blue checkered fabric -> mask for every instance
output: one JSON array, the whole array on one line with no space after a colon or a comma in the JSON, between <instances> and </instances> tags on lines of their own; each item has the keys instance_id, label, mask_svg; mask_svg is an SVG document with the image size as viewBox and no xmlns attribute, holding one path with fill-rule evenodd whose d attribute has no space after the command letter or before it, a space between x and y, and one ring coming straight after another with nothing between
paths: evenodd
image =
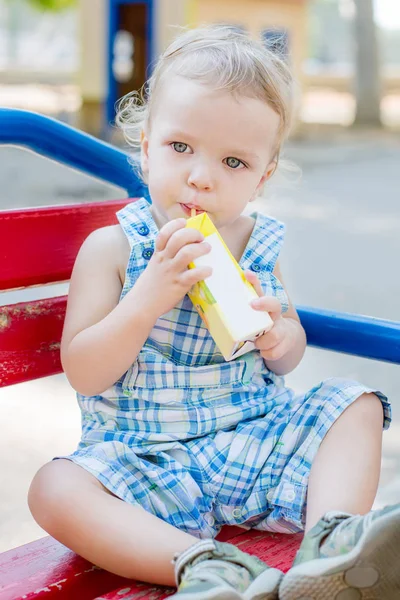
<instances>
[{"instance_id":1,"label":"blue checkered fabric","mask_svg":"<svg viewBox=\"0 0 400 600\"><path fill-rule=\"evenodd\" d=\"M308 479L312 463L320 444L330 427L361 394L374 391L381 399L384 410L384 428L390 424L390 407L384 395L356 382L334 378L321 382L305 394L297 395L285 385L284 379L268 370L257 350L226 363L190 300L186 295L175 308L159 318L135 362L116 384L100 395L92 397L78 396L82 417L82 438L77 451L67 457L89 471L110 491L127 502L137 505L175 526L198 537L214 537L224 523L273 531L294 532L303 530ZM274 219L258 214L252 234L240 262L242 268L255 270L265 293L278 297L285 311L289 302L284 289L272 272L283 241L284 226ZM145 199L127 205L117 215L130 244L131 251L121 298L132 288L152 256L157 229Z\"/></svg>"}]
</instances>

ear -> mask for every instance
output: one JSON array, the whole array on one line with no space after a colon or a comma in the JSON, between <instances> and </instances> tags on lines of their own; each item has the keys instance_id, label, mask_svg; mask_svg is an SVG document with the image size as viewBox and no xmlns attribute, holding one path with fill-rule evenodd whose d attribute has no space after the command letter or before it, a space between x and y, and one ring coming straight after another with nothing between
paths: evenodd
<instances>
[{"instance_id":1,"label":"ear","mask_svg":"<svg viewBox=\"0 0 400 600\"><path fill-rule=\"evenodd\" d=\"M143 174L147 174L148 172L148 148L149 144L148 139L146 132L142 129L140 141L141 141L141 167Z\"/></svg>"},{"instance_id":2,"label":"ear","mask_svg":"<svg viewBox=\"0 0 400 600\"><path fill-rule=\"evenodd\" d=\"M266 181L270 179L275 172L277 168L277 158L274 158L269 164L266 169L260 180L260 181L253 195L250 200L251 201L255 200L258 196L259 192L262 188Z\"/></svg>"}]
</instances>

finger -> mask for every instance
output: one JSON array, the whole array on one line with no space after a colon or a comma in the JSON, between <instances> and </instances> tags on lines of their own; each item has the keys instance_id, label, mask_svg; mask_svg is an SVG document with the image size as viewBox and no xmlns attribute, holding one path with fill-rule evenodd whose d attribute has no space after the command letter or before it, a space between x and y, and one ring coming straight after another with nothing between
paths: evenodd
<instances>
[{"instance_id":1,"label":"finger","mask_svg":"<svg viewBox=\"0 0 400 600\"><path fill-rule=\"evenodd\" d=\"M276 345L272 348L267 350L263 350L262 352L262 356L265 360L270 361L274 361L278 360L284 356L287 350L285 342L286 341L282 341L282 342Z\"/></svg>"},{"instance_id":2,"label":"finger","mask_svg":"<svg viewBox=\"0 0 400 600\"><path fill-rule=\"evenodd\" d=\"M200 281L207 279L212 273L212 268L208 266L202 266L200 267L196 267L192 269L189 269L182 274L180 280L182 285L188 289Z\"/></svg>"},{"instance_id":3,"label":"finger","mask_svg":"<svg viewBox=\"0 0 400 600\"><path fill-rule=\"evenodd\" d=\"M253 271L247 270L244 273L246 278L251 284L254 288L259 297L264 295L261 285L261 284L257 276Z\"/></svg>"},{"instance_id":4,"label":"finger","mask_svg":"<svg viewBox=\"0 0 400 600\"><path fill-rule=\"evenodd\" d=\"M162 227L157 236L155 243L155 250L159 252L164 250L171 236L177 231L186 227L186 220L183 218L179 218L168 222Z\"/></svg>"},{"instance_id":5,"label":"finger","mask_svg":"<svg viewBox=\"0 0 400 600\"><path fill-rule=\"evenodd\" d=\"M262 351L271 349L277 345L282 341L284 337L280 328L275 326L269 331L255 340L255 344L256 348Z\"/></svg>"},{"instance_id":6,"label":"finger","mask_svg":"<svg viewBox=\"0 0 400 600\"><path fill-rule=\"evenodd\" d=\"M177 253L173 260L173 263L178 269L183 270L188 267L189 264L198 258L207 254L211 251L211 245L207 242L200 242L198 243L187 244L180 249Z\"/></svg>"},{"instance_id":7,"label":"finger","mask_svg":"<svg viewBox=\"0 0 400 600\"><path fill-rule=\"evenodd\" d=\"M262 296L251 301L250 304L255 310L265 311L269 313L273 321L277 321L281 317L282 311L282 306L280 302L276 297L272 296Z\"/></svg>"},{"instance_id":8,"label":"finger","mask_svg":"<svg viewBox=\"0 0 400 600\"><path fill-rule=\"evenodd\" d=\"M171 235L166 245L164 252L167 257L173 259L179 252L183 248L189 244L193 244L200 243L204 241L204 235L200 231L193 228L183 228L176 231Z\"/></svg>"}]
</instances>

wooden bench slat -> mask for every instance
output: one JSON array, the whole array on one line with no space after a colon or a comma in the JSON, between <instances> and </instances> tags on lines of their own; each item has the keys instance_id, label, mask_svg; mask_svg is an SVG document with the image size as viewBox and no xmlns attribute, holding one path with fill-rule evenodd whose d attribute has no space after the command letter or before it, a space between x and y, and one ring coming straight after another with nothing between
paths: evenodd
<instances>
[{"instance_id":1,"label":"wooden bench slat","mask_svg":"<svg viewBox=\"0 0 400 600\"><path fill-rule=\"evenodd\" d=\"M66 306L66 297L39 300L0 307L0 387L62 372L59 356L59 348ZM315 346L377 359L400 363L400 323L392 322L343 313L336 313L303 307L298 307L301 320L307 332L308 342Z\"/></svg>"},{"instance_id":2,"label":"wooden bench slat","mask_svg":"<svg viewBox=\"0 0 400 600\"><path fill-rule=\"evenodd\" d=\"M242 529L242 533L233 537L229 537L229 530L228 535L229 542L240 547L241 550L250 554L255 555L272 567L278 568L284 572L288 571L292 564L303 535L295 534L272 534L253 530L244 533ZM96 600L140 600L163 600L167 598L174 592L174 588L146 584L139 582L130 582L130 585L122 587L101 595ZM231 529L227 527L222 530L222 532ZM219 535L217 539L221 539Z\"/></svg>"},{"instance_id":3,"label":"wooden bench slat","mask_svg":"<svg viewBox=\"0 0 400 600\"><path fill-rule=\"evenodd\" d=\"M60 360L60 342L66 307L67 296L14 304L12 305L0 306L0 387L55 374L62 371Z\"/></svg>"},{"instance_id":4,"label":"wooden bench slat","mask_svg":"<svg viewBox=\"0 0 400 600\"><path fill-rule=\"evenodd\" d=\"M5 211L0 212L0 290L36 285L68 280L78 251L85 238L94 230L118 222L115 213L129 202L129 199L123 199L96 203Z\"/></svg>"},{"instance_id":5,"label":"wooden bench slat","mask_svg":"<svg viewBox=\"0 0 400 600\"><path fill-rule=\"evenodd\" d=\"M133 582L97 568L50 537L47 537L1 554L0 555L0 600L11 600L28 599L36 600L45 599L70 600L75 597L80 600L90 600L104 593L108 593L118 587L126 587Z\"/></svg>"},{"instance_id":6,"label":"wooden bench slat","mask_svg":"<svg viewBox=\"0 0 400 600\"><path fill-rule=\"evenodd\" d=\"M43 598L57 598L57 600L69 600L74 597L83 600L91 600L95 598L105 600L118 600L140 598L144 600L161 600L172 593L172 589L126 579L112 574L95 567L91 563L80 557L52 538L47 537L1 554L0 555L0 600L39 600ZM245 531L235 527L224 527L217 539L235 544L244 551L257 556L272 566L287 571L290 567L301 540L301 534L271 534L253 530Z\"/></svg>"},{"instance_id":7,"label":"wooden bench slat","mask_svg":"<svg viewBox=\"0 0 400 600\"><path fill-rule=\"evenodd\" d=\"M145 584L139 582L125 588L120 588L114 591L104 594L94 600L164 600L171 596L176 590L173 588L167 588L159 586Z\"/></svg>"}]
</instances>

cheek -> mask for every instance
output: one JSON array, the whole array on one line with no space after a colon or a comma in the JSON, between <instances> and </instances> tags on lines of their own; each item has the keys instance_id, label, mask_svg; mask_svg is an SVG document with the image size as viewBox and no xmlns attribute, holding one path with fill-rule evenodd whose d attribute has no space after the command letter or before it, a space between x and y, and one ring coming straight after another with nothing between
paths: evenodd
<instances>
[{"instance_id":1,"label":"cheek","mask_svg":"<svg viewBox=\"0 0 400 600\"><path fill-rule=\"evenodd\" d=\"M230 178L230 187L235 195L235 197L239 199L242 198L243 200L243 194L248 196L249 194L253 192L259 180L251 173L244 171L246 172L241 172Z\"/></svg>"},{"instance_id":2,"label":"cheek","mask_svg":"<svg viewBox=\"0 0 400 600\"><path fill-rule=\"evenodd\" d=\"M156 170L165 174L171 174L171 171L175 171L179 168L175 160L170 148L166 147L161 147L154 150L149 156L149 166L152 170Z\"/></svg>"},{"instance_id":3,"label":"cheek","mask_svg":"<svg viewBox=\"0 0 400 600\"><path fill-rule=\"evenodd\" d=\"M160 157L153 156L149 161L149 173L147 178L150 194L161 198L165 198L176 192L180 179L177 174L177 170L171 167L167 160L164 160Z\"/></svg>"},{"instance_id":4,"label":"cheek","mask_svg":"<svg viewBox=\"0 0 400 600\"><path fill-rule=\"evenodd\" d=\"M178 155L174 155L164 151L161 156L158 157L157 164L154 164L154 168L160 173L162 173L162 177L172 185L175 181L177 185L187 180L188 162Z\"/></svg>"},{"instance_id":5,"label":"cheek","mask_svg":"<svg viewBox=\"0 0 400 600\"><path fill-rule=\"evenodd\" d=\"M149 154L148 164L149 174L152 179L157 180L167 172L167 162L160 151L161 150L156 150Z\"/></svg>"}]
</instances>

